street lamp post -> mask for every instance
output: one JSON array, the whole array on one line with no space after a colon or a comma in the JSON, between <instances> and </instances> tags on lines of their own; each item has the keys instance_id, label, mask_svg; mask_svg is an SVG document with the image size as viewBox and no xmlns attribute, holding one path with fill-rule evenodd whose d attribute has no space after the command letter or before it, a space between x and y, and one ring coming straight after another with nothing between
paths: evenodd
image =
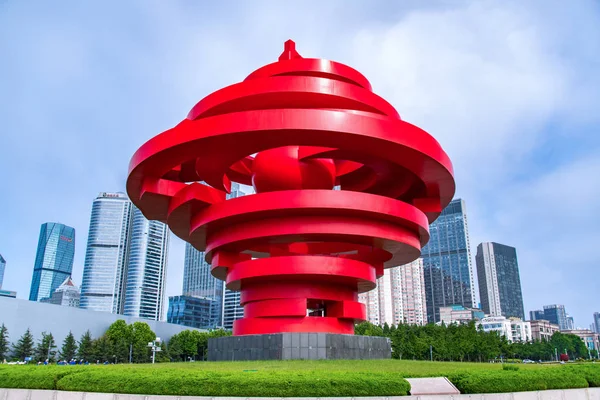
<instances>
[{"instance_id":1,"label":"street lamp post","mask_svg":"<svg viewBox=\"0 0 600 400\"><path fill-rule=\"evenodd\" d=\"M148 343L148 348L149 346L152 350L152 362L154 365L155 361L155 357L157 351L158 352L162 351L160 346L161 340L158 336L154 341Z\"/></svg>"}]
</instances>

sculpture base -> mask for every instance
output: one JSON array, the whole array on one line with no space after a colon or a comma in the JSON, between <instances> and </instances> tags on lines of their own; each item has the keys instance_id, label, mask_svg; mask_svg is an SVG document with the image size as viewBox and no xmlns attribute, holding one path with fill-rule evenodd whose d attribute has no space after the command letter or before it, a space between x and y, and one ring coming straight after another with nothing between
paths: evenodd
<instances>
[{"instance_id":1,"label":"sculpture base","mask_svg":"<svg viewBox=\"0 0 600 400\"><path fill-rule=\"evenodd\" d=\"M348 335L344 334L318 333L280 333L276 334L248 335L214 338L208 339L208 361L215 361L280 360L290 360L303 359L307 360L330 359L391 359L391 343L388 338L382 337Z\"/></svg>"}]
</instances>

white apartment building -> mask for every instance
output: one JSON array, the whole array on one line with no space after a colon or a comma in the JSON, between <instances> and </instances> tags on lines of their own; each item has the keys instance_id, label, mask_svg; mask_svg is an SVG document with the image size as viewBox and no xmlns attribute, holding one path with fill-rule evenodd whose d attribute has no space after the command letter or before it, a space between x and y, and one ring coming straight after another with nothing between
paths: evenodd
<instances>
[{"instance_id":1,"label":"white apartment building","mask_svg":"<svg viewBox=\"0 0 600 400\"><path fill-rule=\"evenodd\" d=\"M509 342L530 342L532 339L531 325L529 321L523 321L517 318L507 318L500 316L489 316L477 322L477 327L481 326L485 332L490 332L494 331L506 337Z\"/></svg>"}]
</instances>

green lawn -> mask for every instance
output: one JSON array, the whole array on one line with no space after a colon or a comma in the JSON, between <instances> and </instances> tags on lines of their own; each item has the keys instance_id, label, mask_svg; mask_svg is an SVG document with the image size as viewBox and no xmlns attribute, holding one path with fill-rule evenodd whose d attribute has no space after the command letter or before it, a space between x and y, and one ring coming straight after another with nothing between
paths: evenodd
<instances>
[{"instance_id":1,"label":"green lawn","mask_svg":"<svg viewBox=\"0 0 600 400\"><path fill-rule=\"evenodd\" d=\"M446 376L464 393L502 392L586 387L600 385L600 364L572 365L519 365L517 371L504 370L500 364L478 363L464 363L386 360L344 361L332 361L207 362L158 364L67 366L34 366L0 365L0 387L71 390L76 391L168 395L288 397L369 396L383 396L404 395L409 392L409 386L404 377Z\"/></svg>"}]
</instances>

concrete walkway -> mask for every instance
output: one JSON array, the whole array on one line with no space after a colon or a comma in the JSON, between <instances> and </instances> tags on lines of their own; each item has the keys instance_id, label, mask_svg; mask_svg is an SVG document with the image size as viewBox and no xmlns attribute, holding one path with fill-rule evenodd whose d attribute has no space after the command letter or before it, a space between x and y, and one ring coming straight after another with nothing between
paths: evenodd
<instances>
[{"instance_id":1,"label":"concrete walkway","mask_svg":"<svg viewBox=\"0 0 600 400\"><path fill-rule=\"evenodd\" d=\"M249 400L253 399L268 400L283 400L279 398L246 398L236 397L232 398L222 397L167 396L154 396L75 392L40 390L0 389L0 400L235 400ZM493 394L455 395L426 395L412 396L411 399L428 400L600 400L600 388L557 390L548 391ZM341 398L320 398L324 400L398 400L409 399L406 397L345 397ZM295 400L317 400L318 398L307 398L296 398Z\"/></svg>"}]
</instances>

